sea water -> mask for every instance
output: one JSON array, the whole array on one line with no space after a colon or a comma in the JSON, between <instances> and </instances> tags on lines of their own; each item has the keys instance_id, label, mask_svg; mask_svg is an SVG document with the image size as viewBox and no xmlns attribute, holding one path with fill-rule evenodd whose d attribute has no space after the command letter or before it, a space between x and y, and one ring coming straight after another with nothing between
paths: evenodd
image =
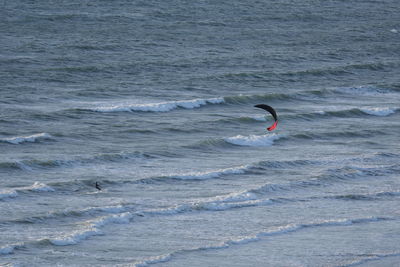
<instances>
[{"instance_id":1,"label":"sea water","mask_svg":"<svg viewBox=\"0 0 400 267\"><path fill-rule=\"evenodd\" d=\"M49 1L18 1L1 1L0 17L0 265L9 266L365 266L400 266L400 17L398 0L322 1L178 1ZM253 106L257 104L269 104L277 110L279 126L272 133L265 130L273 123L271 115Z\"/></svg>"}]
</instances>

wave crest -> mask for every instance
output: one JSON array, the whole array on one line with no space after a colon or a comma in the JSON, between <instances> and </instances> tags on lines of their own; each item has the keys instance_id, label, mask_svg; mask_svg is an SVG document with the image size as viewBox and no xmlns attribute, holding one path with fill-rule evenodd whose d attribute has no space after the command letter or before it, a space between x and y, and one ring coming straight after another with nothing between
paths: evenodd
<instances>
[{"instance_id":1,"label":"wave crest","mask_svg":"<svg viewBox=\"0 0 400 267\"><path fill-rule=\"evenodd\" d=\"M86 110L98 112L133 112L137 111L142 112L167 112L178 108L191 109L198 108L210 104L221 104L225 102L224 98L212 98L210 99L197 99L189 100L173 101L156 103L142 104L125 104L109 105L99 106L91 108L85 108L82 110Z\"/></svg>"},{"instance_id":2,"label":"wave crest","mask_svg":"<svg viewBox=\"0 0 400 267\"><path fill-rule=\"evenodd\" d=\"M273 145L274 141L279 139L282 138L278 135L276 134L273 134L269 135L254 135L246 136L238 135L233 137L225 138L224 140L229 143L234 145L243 146L260 147L269 146Z\"/></svg>"},{"instance_id":3,"label":"wave crest","mask_svg":"<svg viewBox=\"0 0 400 267\"><path fill-rule=\"evenodd\" d=\"M235 174L242 174L246 172L250 167L251 166L241 166L237 167L233 167L231 168L219 169L214 171L196 172L186 174L182 175L176 175L168 176L168 178L171 178L185 180L202 180L216 178L220 177L224 175Z\"/></svg>"},{"instance_id":4,"label":"wave crest","mask_svg":"<svg viewBox=\"0 0 400 267\"><path fill-rule=\"evenodd\" d=\"M47 133L37 133L39 134L35 134L27 136L17 136L13 137L5 138L0 139L0 142L3 142L13 144L20 144L26 142L36 142L40 140L45 140L54 138L49 134Z\"/></svg>"},{"instance_id":5,"label":"wave crest","mask_svg":"<svg viewBox=\"0 0 400 267\"><path fill-rule=\"evenodd\" d=\"M377 107L375 108L361 108L360 110L365 113L370 115L379 116L388 116L396 112L396 109L392 109L387 107L381 107L383 108Z\"/></svg>"}]
</instances>

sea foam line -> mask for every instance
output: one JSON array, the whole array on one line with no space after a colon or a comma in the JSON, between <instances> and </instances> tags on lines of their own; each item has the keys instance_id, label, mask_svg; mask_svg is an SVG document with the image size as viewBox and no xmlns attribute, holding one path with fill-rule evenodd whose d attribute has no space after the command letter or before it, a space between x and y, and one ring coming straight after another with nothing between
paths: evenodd
<instances>
[{"instance_id":1,"label":"sea foam line","mask_svg":"<svg viewBox=\"0 0 400 267\"><path fill-rule=\"evenodd\" d=\"M212 98L210 99L195 99L191 100L171 101L157 103L141 104L121 104L100 106L91 108L84 108L84 110L88 110L98 112L130 112L134 111L149 112L167 112L178 108L191 109L198 108L205 105L210 104L220 104L225 102L224 98Z\"/></svg>"},{"instance_id":2,"label":"sea foam line","mask_svg":"<svg viewBox=\"0 0 400 267\"><path fill-rule=\"evenodd\" d=\"M36 141L41 140L51 139L53 138L50 134L46 133L37 133L39 134L35 134L27 136L17 136L13 137L5 138L0 139L0 142L4 142L12 144L20 144L26 142L38 142Z\"/></svg>"},{"instance_id":3,"label":"sea foam line","mask_svg":"<svg viewBox=\"0 0 400 267\"><path fill-rule=\"evenodd\" d=\"M185 249L174 251L168 254L150 257L146 259L140 260L133 263L135 267L142 267L163 262L171 261L174 257L184 254L197 252L207 250L212 250L229 248L236 245L241 245L259 241L266 237L281 235L302 230L302 229L319 227L342 226L348 226L356 224L365 223L369 223L381 221L386 220L393 220L391 218L367 217L369 218L347 219L324 220L301 224L289 224L280 226L264 231L259 232L251 235L229 239L216 244L208 246Z\"/></svg>"}]
</instances>

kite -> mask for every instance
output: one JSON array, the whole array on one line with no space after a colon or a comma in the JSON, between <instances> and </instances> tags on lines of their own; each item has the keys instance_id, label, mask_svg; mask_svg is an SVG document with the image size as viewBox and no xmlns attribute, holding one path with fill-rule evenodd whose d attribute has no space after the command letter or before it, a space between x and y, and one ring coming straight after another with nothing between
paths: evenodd
<instances>
[{"instance_id":1,"label":"kite","mask_svg":"<svg viewBox=\"0 0 400 267\"><path fill-rule=\"evenodd\" d=\"M271 106L263 104L259 104L254 106L255 107L263 109L268 112L272 115L275 121L271 126L267 128L268 131L272 131L273 130L277 127L278 121L277 115L276 112Z\"/></svg>"}]
</instances>

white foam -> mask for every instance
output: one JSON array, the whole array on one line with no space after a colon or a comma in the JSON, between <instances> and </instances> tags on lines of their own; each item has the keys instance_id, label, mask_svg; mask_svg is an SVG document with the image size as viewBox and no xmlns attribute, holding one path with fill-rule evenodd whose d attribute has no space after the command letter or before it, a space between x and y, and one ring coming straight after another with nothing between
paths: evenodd
<instances>
[{"instance_id":1,"label":"white foam","mask_svg":"<svg viewBox=\"0 0 400 267\"><path fill-rule=\"evenodd\" d=\"M96 228L102 227L105 225L112 223L122 224L129 223L130 221L133 217L132 213L128 212L124 212L124 213L108 216L102 217L102 218L90 221L91 225Z\"/></svg>"},{"instance_id":2,"label":"white foam","mask_svg":"<svg viewBox=\"0 0 400 267\"><path fill-rule=\"evenodd\" d=\"M259 200L254 200L235 202L216 202L202 203L198 205L201 209L205 210L214 211L219 211L232 209L237 208L251 207L258 206L263 206L272 203L272 201L268 199L263 199Z\"/></svg>"},{"instance_id":3,"label":"white foam","mask_svg":"<svg viewBox=\"0 0 400 267\"><path fill-rule=\"evenodd\" d=\"M225 138L224 140L227 142L235 145L244 146L260 147L269 146L273 145L274 141L280 139L280 136L276 134L268 134L266 135L254 135L246 136L238 135L234 137Z\"/></svg>"},{"instance_id":4,"label":"white foam","mask_svg":"<svg viewBox=\"0 0 400 267\"><path fill-rule=\"evenodd\" d=\"M7 138L0 139L0 142L5 142L13 144L20 144L26 142L35 142L39 140L50 139L53 137L50 134L46 133L39 133L37 134L36 134L28 136L19 136Z\"/></svg>"},{"instance_id":5,"label":"white foam","mask_svg":"<svg viewBox=\"0 0 400 267\"><path fill-rule=\"evenodd\" d=\"M37 182L34 183L34 184L30 186L20 187L14 188L13 190L0 192L0 201L1 199L10 198L14 198L18 196L18 192L24 192L28 191L37 192L54 192L55 190L51 187L43 183Z\"/></svg>"},{"instance_id":6,"label":"white foam","mask_svg":"<svg viewBox=\"0 0 400 267\"><path fill-rule=\"evenodd\" d=\"M98 211L108 213L113 213L111 214L125 212L126 210L126 208L125 207L121 205L116 205L118 206L114 206L96 207L90 207L82 210L82 212L87 212Z\"/></svg>"},{"instance_id":7,"label":"white foam","mask_svg":"<svg viewBox=\"0 0 400 267\"><path fill-rule=\"evenodd\" d=\"M0 200L8 198L15 198L18 196L18 192L30 191L35 192L54 192L55 190L51 187L43 183L37 182L36 181L33 185L25 187L21 187L15 188L12 190L0 192Z\"/></svg>"},{"instance_id":8,"label":"white foam","mask_svg":"<svg viewBox=\"0 0 400 267\"><path fill-rule=\"evenodd\" d=\"M209 99L196 99L190 100L172 101L156 103L140 104L131 104L127 103L121 104L100 106L91 108L85 108L92 111L101 112L129 112L133 111L152 112L167 112L179 108L191 109L196 108L209 104L219 104L225 102L223 98L213 98Z\"/></svg>"},{"instance_id":9,"label":"white foam","mask_svg":"<svg viewBox=\"0 0 400 267\"><path fill-rule=\"evenodd\" d=\"M63 236L56 238L49 239L49 240L53 245L62 246L73 245L77 244L83 240L84 240L92 236L99 235L102 233L97 229L95 228L89 228L81 231L77 231L71 234Z\"/></svg>"},{"instance_id":10,"label":"white foam","mask_svg":"<svg viewBox=\"0 0 400 267\"><path fill-rule=\"evenodd\" d=\"M390 32L394 33L398 33L399 31L398 30L393 28L393 29L390 30Z\"/></svg>"},{"instance_id":11,"label":"white foam","mask_svg":"<svg viewBox=\"0 0 400 267\"><path fill-rule=\"evenodd\" d=\"M55 190L51 187L43 183L37 182L35 182L32 186L28 187L21 188L18 190L27 190L37 192L54 192Z\"/></svg>"},{"instance_id":12,"label":"white foam","mask_svg":"<svg viewBox=\"0 0 400 267\"><path fill-rule=\"evenodd\" d=\"M235 167L216 170L215 171L199 172L195 172L183 175L176 175L168 176L176 179L180 179L185 180L183 179L192 180L202 180L216 178L220 177L224 175L235 174L242 174L246 172L250 167L251 166L238 166L240 167Z\"/></svg>"},{"instance_id":13,"label":"white foam","mask_svg":"<svg viewBox=\"0 0 400 267\"><path fill-rule=\"evenodd\" d=\"M367 114L377 116L388 116L396 112L396 109L392 109L387 107L378 107L374 108L360 108L361 111Z\"/></svg>"},{"instance_id":14,"label":"white foam","mask_svg":"<svg viewBox=\"0 0 400 267\"><path fill-rule=\"evenodd\" d=\"M257 198L256 194L246 191L243 191L239 192L235 192L225 195L208 198L212 201L225 202L236 202L241 201L256 200Z\"/></svg>"}]
</instances>

